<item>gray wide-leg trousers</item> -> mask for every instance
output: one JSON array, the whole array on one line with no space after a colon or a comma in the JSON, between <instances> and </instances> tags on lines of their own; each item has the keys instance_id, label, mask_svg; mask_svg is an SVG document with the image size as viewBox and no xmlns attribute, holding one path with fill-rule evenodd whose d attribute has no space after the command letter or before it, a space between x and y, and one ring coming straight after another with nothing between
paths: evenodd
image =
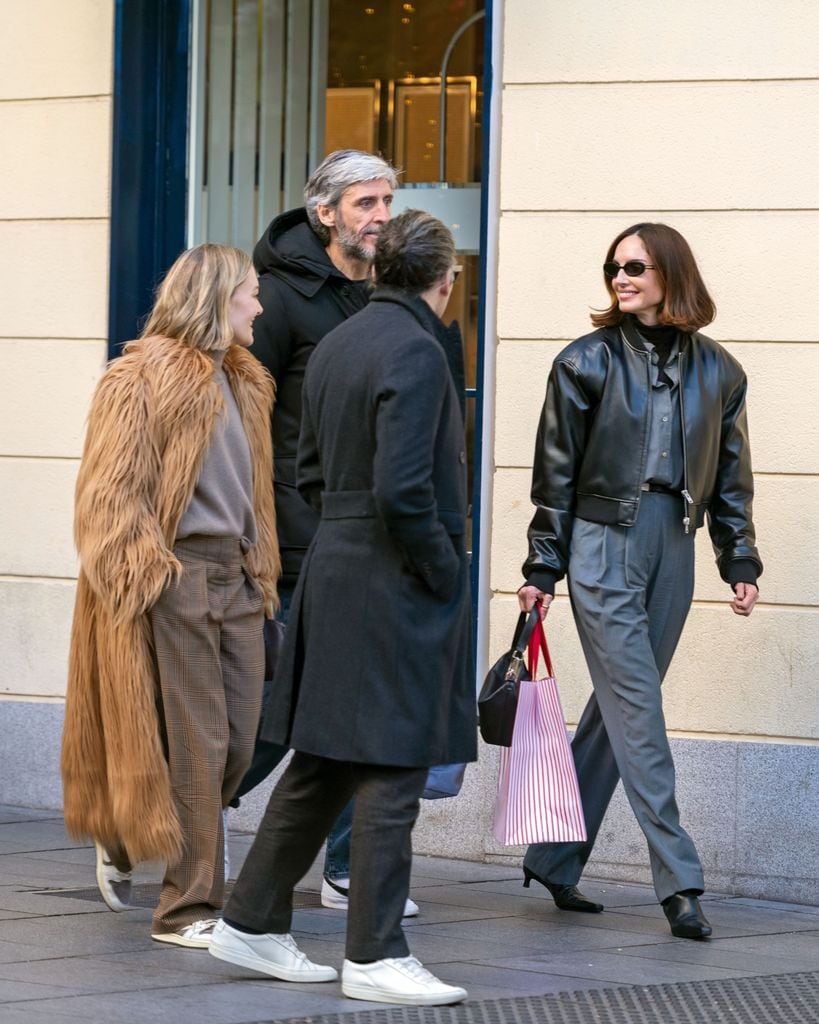
<instances>
[{"instance_id":1,"label":"gray wide-leg trousers","mask_svg":"<svg viewBox=\"0 0 819 1024\"><path fill-rule=\"evenodd\" d=\"M703 872L694 844L680 823L675 796L675 770L665 728L660 687L678 643L692 599L694 574L694 537L683 532L681 499L661 493L643 492L636 524L631 527L609 526L576 519L572 535L569 582L572 607L594 690L581 718L572 744L588 834L587 842L530 845L523 864L541 879L557 884L576 885L588 859L618 779L622 779L629 802L648 843L655 891L659 902L681 890L703 891Z\"/></svg>"}]
</instances>

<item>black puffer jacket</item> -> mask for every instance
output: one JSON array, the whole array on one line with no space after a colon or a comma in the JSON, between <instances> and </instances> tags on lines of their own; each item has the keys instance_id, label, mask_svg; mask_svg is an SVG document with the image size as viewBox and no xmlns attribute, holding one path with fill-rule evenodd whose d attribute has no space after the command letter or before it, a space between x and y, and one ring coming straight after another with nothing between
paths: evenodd
<instances>
[{"instance_id":1,"label":"black puffer jacket","mask_svg":"<svg viewBox=\"0 0 819 1024\"><path fill-rule=\"evenodd\" d=\"M536 509L529 531L529 555L522 569L527 581L550 593L567 570L574 517L594 522L630 526L636 521L645 469L651 410L651 357L629 316L620 328L605 327L575 341L557 355L551 371L537 437L531 497ZM697 332L682 336L680 367L684 486L680 498L680 515L694 531L707 519L721 577L731 583L761 575L762 565L756 548L752 514L753 485L745 408L746 377L739 363L717 343Z\"/></svg>"},{"instance_id":2,"label":"black puffer jacket","mask_svg":"<svg viewBox=\"0 0 819 1024\"><path fill-rule=\"evenodd\" d=\"M366 282L350 280L333 265L318 237L310 227L303 207L277 216L254 248L254 261L260 280L260 300L264 311L254 322L254 341L251 351L267 367L277 383L277 397L272 420L275 498L282 567L281 588L286 590L294 588L304 556L319 522L313 510L303 501L295 487L295 463L301 417L303 379L307 362L315 346L330 331L367 304L371 287Z\"/></svg>"}]
</instances>

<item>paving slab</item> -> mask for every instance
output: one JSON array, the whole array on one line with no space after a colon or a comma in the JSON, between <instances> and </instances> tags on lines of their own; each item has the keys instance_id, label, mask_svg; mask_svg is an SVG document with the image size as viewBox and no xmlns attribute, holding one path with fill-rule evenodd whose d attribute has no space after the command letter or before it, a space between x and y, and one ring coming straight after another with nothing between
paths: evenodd
<instances>
[{"instance_id":1,"label":"paving slab","mask_svg":"<svg viewBox=\"0 0 819 1024\"><path fill-rule=\"evenodd\" d=\"M609 983L593 978L578 978L545 971L524 969L518 961L482 962L459 964L448 969L443 968L438 972L444 979L468 988L470 1002L493 998L505 998L523 995L542 995L569 990L577 991L602 988Z\"/></svg>"},{"instance_id":2,"label":"paving slab","mask_svg":"<svg viewBox=\"0 0 819 1024\"><path fill-rule=\"evenodd\" d=\"M811 970L819 970L819 931L806 932L800 931L788 933L760 934L743 938L732 938L718 939L724 948L742 952L761 953L774 953L779 956L795 960L802 960L806 957L812 960Z\"/></svg>"},{"instance_id":3,"label":"paving slab","mask_svg":"<svg viewBox=\"0 0 819 1024\"><path fill-rule=\"evenodd\" d=\"M24 808L0 804L0 824L48 820L59 821L60 827L64 829L62 815L55 811L33 808Z\"/></svg>"},{"instance_id":4,"label":"paving slab","mask_svg":"<svg viewBox=\"0 0 819 1024\"><path fill-rule=\"evenodd\" d=\"M0 886L0 909L11 916L30 917L64 916L74 914L96 914L108 911L101 898L97 901L69 897L63 894L64 888L29 888L22 884ZM2 869L2 860L0 860L0 872ZM85 883L90 884L86 878Z\"/></svg>"},{"instance_id":5,"label":"paving slab","mask_svg":"<svg viewBox=\"0 0 819 1024\"><path fill-rule=\"evenodd\" d=\"M92 915L73 915L61 917L31 918L0 922L0 942L7 943L14 942L27 951L36 950L39 958L50 956L101 954L113 950L126 951L142 949L150 940L148 930L151 915L146 912L132 911L126 914L115 915L109 912Z\"/></svg>"},{"instance_id":6,"label":"paving slab","mask_svg":"<svg viewBox=\"0 0 819 1024\"><path fill-rule=\"evenodd\" d=\"M799 914L805 914L819 917L819 906L813 906L804 904L773 901L756 900L740 897L728 897L731 903L738 906L749 906L761 911L779 910ZM725 899L725 897L714 897L718 899Z\"/></svg>"},{"instance_id":7,"label":"paving slab","mask_svg":"<svg viewBox=\"0 0 819 1024\"><path fill-rule=\"evenodd\" d=\"M598 915L576 915L562 914L558 920L556 914L547 922L518 915L492 919L491 924L481 930L481 934L495 943L513 943L518 948L529 948L544 952L638 945L659 941L669 934L667 924L658 922L649 929L645 924L640 930L619 930L615 919L606 927L601 927L595 919L593 924L587 924ZM475 925L471 922L446 922L427 930L438 938L445 938L456 941L475 941ZM427 931L420 925L412 930L413 942L422 940Z\"/></svg>"},{"instance_id":8,"label":"paving slab","mask_svg":"<svg viewBox=\"0 0 819 1024\"><path fill-rule=\"evenodd\" d=\"M424 879L428 878L435 881L450 880L458 884L470 884L483 881L496 880L511 880L522 876L521 869L504 865L484 864L467 861L420 856L414 858L412 876L414 884L424 884Z\"/></svg>"},{"instance_id":9,"label":"paving slab","mask_svg":"<svg viewBox=\"0 0 819 1024\"><path fill-rule=\"evenodd\" d=\"M63 989L58 985L50 983L44 980L37 982L28 982L17 979L0 978L0 1014L3 1014L3 1004L14 1004L20 1002L38 1000L45 998L58 997L63 994Z\"/></svg>"},{"instance_id":10,"label":"paving slab","mask_svg":"<svg viewBox=\"0 0 819 1024\"><path fill-rule=\"evenodd\" d=\"M688 942L671 938L668 942L647 946L624 948L620 951L623 955L640 957L645 960L654 959L722 967L751 974L757 976L816 970L818 962L809 949L800 948L801 956L786 955L777 942L768 943L776 952L763 952L745 948L745 943L741 940L712 939L706 942Z\"/></svg>"},{"instance_id":11,"label":"paving slab","mask_svg":"<svg viewBox=\"0 0 819 1024\"><path fill-rule=\"evenodd\" d=\"M514 960L517 967L537 972L539 966L544 973L561 975L567 978L578 977L608 983L639 985L714 979L745 976L745 971L708 965L647 959L636 956L626 956L624 952L614 952L607 950L586 951L581 956L576 953L557 953L541 957L526 957ZM498 967L498 960L489 962Z\"/></svg>"},{"instance_id":12,"label":"paving slab","mask_svg":"<svg viewBox=\"0 0 819 1024\"><path fill-rule=\"evenodd\" d=\"M2 1004L2 1024L79 1024L77 1017L60 1011L53 1007L43 1010L39 1003L24 1002L19 1004ZM102 1024L102 1018L98 1024Z\"/></svg>"},{"instance_id":13,"label":"paving slab","mask_svg":"<svg viewBox=\"0 0 819 1024\"><path fill-rule=\"evenodd\" d=\"M50 985L72 994L78 992L95 993L139 991L145 988L183 987L200 983L202 976L215 977L220 981L230 980L229 972L218 969L219 963L204 950L199 957L181 949L178 956L136 957L133 953L117 959L116 955L95 957L67 957L0 965L0 985L16 982L33 985Z\"/></svg>"}]
</instances>

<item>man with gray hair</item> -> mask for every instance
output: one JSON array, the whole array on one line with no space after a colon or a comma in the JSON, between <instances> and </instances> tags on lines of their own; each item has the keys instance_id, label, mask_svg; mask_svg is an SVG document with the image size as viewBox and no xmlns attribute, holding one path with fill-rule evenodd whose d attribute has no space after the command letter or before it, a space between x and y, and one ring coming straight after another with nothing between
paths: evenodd
<instances>
[{"instance_id":1,"label":"man with gray hair","mask_svg":"<svg viewBox=\"0 0 819 1024\"><path fill-rule=\"evenodd\" d=\"M264 310L254 323L252 351L276 380L277 394L272 420L275 504L283 573L278 587L282 604L280 618L284 623L304 557L318 525L318 518L295 487L295 459L302 413L302 388L307 362L324 335L367 305L371 293L370 272L379 230L389 220L393 191L397 184L396 170L379 156L356 150L340 150L329 154L311 175L304 189L305 206L282 214L273 219L254 249L254 262L259 278L259 300ZM321 898L323 905L337 909L347 909L351 808L345 808L328 838ZM253 789L273 771L288 749L259 740L251 767L238 789L236 799ZM418 905L407 899L406 916L418 914Z\"/></svg>"},{"instance_id":2,"label":"man with gray hair","mask_svg":"<svg viewBox=\"0 0 819 1024\"><path fill-rule=\"evenodd\" d=\"M462 388L463 358L459 327L441 321L459 270L453 239L447 227L428 213L409 209L382 227L375 251L376 286L371 303L325 337L306 369L296 475L297 488L321 518L293 595L290 619L263 728L264 738L293 748L294 754L275 790L208 950L219 959L290 982L334 981L336 968L311 962L292 937L293 888L308 870L340 808L354 796L350 896L341 984L346 997L367 1001L429 1006L457 1003L468 996L464 988L441 981L411 955L401 921L412 869L411 835L430 765L475 761L477 751L468 556L466 546L467 485Z\"/></svg>"},{"instance_id":3,"label":"man with gray hair","mask_svg":"<svg viewBox=\"0 0 819 1024\"><path fill-rule=\"evenodd\" d=\"M371 288L369 276L379 230L390 218L390 208L397 179L395 170L379 156L352 150L331 152L309 178L304 190L305 206L276 216L254 248L254 263L258 274L263 312L254 323L254 341L250 351L267 367L277 384L276 404L272 422L277 523L282 561L280 588L288 598L292 593L307 549L319 521L295 490L295 459L301 416L301 393L306 364L316 346L328 332L368 304Z\"/></svg>"}]
</instances>

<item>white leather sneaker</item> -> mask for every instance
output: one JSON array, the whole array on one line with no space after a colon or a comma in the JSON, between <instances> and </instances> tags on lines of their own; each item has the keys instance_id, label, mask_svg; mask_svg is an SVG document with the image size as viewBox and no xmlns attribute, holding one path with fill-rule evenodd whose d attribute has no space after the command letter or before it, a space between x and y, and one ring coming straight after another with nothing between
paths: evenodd
<instances>
[{"instance_id":1,"label":"white leather sneaker","mask_svg":"<svg viewBox=\"0 0 819 1024\"><path fill-rule=\"evenodd\" d=\"M303 983L333 981L339 977L337 971L333 967L312 963L298 947L290 934L268 934L258 935L242 932L219 920L214 931L209 947L210 953L218 959L254 970L281 980Z\"/></svg>"},{"instance_id":2,"label":"white leather sneaker","mask_svg":"<svg viewBox=\"0 0 819 1024\"><path fill-rule=\"evenodd\" d=\"M383 959L369 964L360 964L345 960L342 972L342 992L349 998L378 1002L425 1006L446 1005L460 1002L467 998L468 992L460 987L445 984L432 974L413 956Z\"/></svg>"},{"instance_id":3,"label":"white leather sneaker","mask_svg":"<svg viewBox=\"0 0 819 1024\"><path fill-rule=\"evenodd\" d=\"M329 909L348 910L349 878L329 879L323 878L320 898L322 906ZM419 912L419 906L411 899L407 897L402 917L416 917Z\"/></svg>"},{"instance_id":4,"label":"white leather sneaker","mask_svg":"<svg viewBox=\"0 0 819 1024\"><path fill-rule=\"evenodd\" d=\"M115 866L107 852L101 844L95 841L96 861L96 879L101 896L109 909L115 912L121 912L130 908L132 887L132 878L131 873L121 871Z\"/></svg>"},{"instance_id":5,"label":"white leather sneaker","mask_svg":"<svg viewBox=\"0 0 819 1024\"><path fill-rule=\"evenodd\" d=\"M182 927L175 931L167 933L152 933L152 939L159 942L176 945L188 948L204 949L209 948L214 928L217 923L217 919L202 919Z\"/></svg>"}]
</instances>

